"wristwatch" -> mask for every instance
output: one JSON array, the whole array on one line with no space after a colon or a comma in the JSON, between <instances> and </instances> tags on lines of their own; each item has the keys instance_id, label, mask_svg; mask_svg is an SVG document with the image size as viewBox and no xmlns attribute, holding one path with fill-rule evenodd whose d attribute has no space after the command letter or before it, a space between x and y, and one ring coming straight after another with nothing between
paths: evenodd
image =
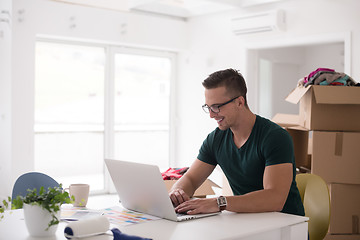
<instances>
[{"instance_id":1,"label":"wristwatch","mask_svg":"<svg viewBox=\"0 0 360 240\"><path fill-rule=\"evenodd\" d=\"M226 197L223 196L219 196L217 199L217 203L220 211L221 211L225 210L227 206L227 202Z\"/></svg>"}]
</instances>

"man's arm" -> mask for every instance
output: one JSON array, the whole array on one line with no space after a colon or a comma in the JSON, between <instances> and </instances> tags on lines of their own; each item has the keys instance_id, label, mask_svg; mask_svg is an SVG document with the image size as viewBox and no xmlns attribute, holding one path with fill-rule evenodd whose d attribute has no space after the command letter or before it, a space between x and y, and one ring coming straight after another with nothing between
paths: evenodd
<instances>
[{"instance_id":1,"label":"man's arm","mask_svg":"<svg viewBox=\"0 0 360 240\"><path fill-rule=\"evenodd\" d=\"M226 209L230 211L239 212L259 212L278 211L282 210L288 196L293 176L293 167L291 163L283 163L285 164L280 164L268 166L265 168L263 182L264 188L265 189L248 193L241 196L235 196L227 197L228 205Z\"/></svg>"},{"instance_id":2,"label":"man's arm","mask_svg":"<svg viewBox=\"0 0 360 240\"><path fill-rule=\"evenodd\" d=\"M227 205L226 210L234 212L258 212L281 211L286 201L291 185L293 174L292 163L283 163L285 164L280 164L268 166L265 168L263 181L264 189L237 196L227 196ZM175 209L179 212L186 212L189 214L194 214L218 211L217 203L215 198L208 199L197 199L188 201L181 204Z\"/></svg>"},{"instance_id":3,"label":"man's arm","mask_svg":"<svg viewBox=\"0 0 360 240\"><path fill-rule=\"evenodd\" d=\"M189 200L193 195L195 191L207 178L211 174L215 167L216 166L205 163L198 159L196 159L187 172L175 183L170 191L169 195L174 205L177 206L182 203Z\"/></svg>"}]
</instances>

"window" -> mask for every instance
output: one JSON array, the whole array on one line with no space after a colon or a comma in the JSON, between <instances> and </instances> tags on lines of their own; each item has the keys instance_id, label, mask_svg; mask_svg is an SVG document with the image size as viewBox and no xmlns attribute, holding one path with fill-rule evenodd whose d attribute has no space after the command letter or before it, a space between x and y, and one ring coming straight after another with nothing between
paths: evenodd
<instances>
[{"instance_id":1,"label":"window","mask_svg":"<svg viewBox=\"0 0 360 240\"><path fill-rule=\"evenodd\" d=\"M169 166L170 113L170 82L172 75L173 55L156 51L149 51L127 48L123 50L113 46L71 44L66 42L38 41L36 45L35 109L35 124L34 129L35 147L35 170L44 172L52 176L59 182L66 186L72 183L89 183L92 192L106 189L104 157L156 164L163 168Z\"/></svg>"},{"instance_id":2,"label":"window","mask_svg":"<svg viewBox=\"0 0 360 240\"><path fill-rule=\"evenodd\" d=\"M147 56L134 54L120 53L115 53L115 123L114 127L115 131L115 159L133 160L138 162L155 164L164 168L168 166L169 160L169 109L171 66L171 62L169 58L160 57L148 55Z\"/></svg>"}]
</instances>

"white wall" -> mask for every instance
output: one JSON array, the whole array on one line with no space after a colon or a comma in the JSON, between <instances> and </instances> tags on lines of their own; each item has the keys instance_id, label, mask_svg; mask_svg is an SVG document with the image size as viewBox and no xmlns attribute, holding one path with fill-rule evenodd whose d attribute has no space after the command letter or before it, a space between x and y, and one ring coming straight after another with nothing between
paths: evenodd
<instances>
[{"instance_id":1,"label":"white wall","mask_svg":"<svg viewBox=\"0 0 360 240\"><path fill-rule=\"evenodd\" d=\"M304 63L301 68L301 72L309 72L314 70L317 66L310 64L316 62L322 62L326 67L334 69L338 72L345 72L344 65L344 43L334 43L332 44L317 45L306 47L305 52L305 59Z\"/></svg>"},{"instance_id":2,"label":"white wall","mask_svg":"<svg viewBox=\"0 0 360 240\"><path fill-rule=\"evenodd\" d=\"M11 104L11 38L12 40L11 31L11 14L12 4L11 0L2 0L0 3L0 200L7 196L11 189L11 185L9 185L9 181L11 174ZM6 22L7 19L10 23Z\"/></svg>"},{"instance_id":3,"label":"white wall","mask_svg":"<svg viewBox=\"0 0 360 240\"><path fill-rule=\"evenodd\" d=\"M214 129L215 123L204 116L200 107L204 103L203 91L200 83L209 73L221 69L231 67L239 69L244 73L248 86L248 100L251 109L256 112L257 98L256 100L257 84L254 80L257 71L256 66L248 64L246 59L247 53L246 48L252 49L271 45L279 47L297 44L332 41L339 39L345 38L351 34L351 52L346 55L350 55L351 65L345 67L346 73L352 76L355 80L360 81L360 69L355 66L360 66L360 16L357 12L360 8L360 1L356 0L292 0L232 11L216 15L194 18L189 22L191 31L191 44L187 55L181 59L181 74L179 78L178 98L180 98L177 115L179 123L178 129L179 133L177 141L177 159L187 164L197 156L198 149L208 133ZM283 32L271 32L236 36L231 33L230 18L254 12L268 11L272 9L283 9L286 13L287 30ZM309 73L304 71L303 76ZM299 80L297 75L295 81Z\"/></svg>"},{"instance_id":4,"label":"white wall","mask_svg":"<svg viewBox=\"0 0 360 240\"><path fill-rule=\"evenodd\" d=\"M270 85L272 86L270 90L272 94L272 99L267 99L265 100L271 102L271 108L267 111L269 114L263 116L271 119L276 113L281 113L298 114L298 106L284 101L284 100L291 90L295 88L298 80L303 75L299 74L299 70L306 62L306 56L305 56L307 47L287 47L285 48L277 48L258 50L259 58L263 58L269 60L272 64L272 73ZM260 107L259 103L254 111L261 108ZM259 83L258 87L259 91L262 87ZM259 98L262 96L258 96Z\"/></svg>"},{"instance_id":5,"label":"white wall","mask_svg":"<svg viewBox=\"0 0 360 240\"><path fill-rule=\"evenodd\" d=\"M176 19L164 18L141 14L134 14L79 6L44 0L13 0L12 56L13 60L12 75L12 126L11 130L12 140L11 152L12 156L12 175L6 179L5 183L13 182L20 174L34 169L34 145L33 134L34 112L34 72L35 60L34 49L37 36L49 36L57 38L71 39L85 41L118 44L124 46L134 46L173 51L187 48L189 37L185 21Z\"/></svg>"}]
</instances>

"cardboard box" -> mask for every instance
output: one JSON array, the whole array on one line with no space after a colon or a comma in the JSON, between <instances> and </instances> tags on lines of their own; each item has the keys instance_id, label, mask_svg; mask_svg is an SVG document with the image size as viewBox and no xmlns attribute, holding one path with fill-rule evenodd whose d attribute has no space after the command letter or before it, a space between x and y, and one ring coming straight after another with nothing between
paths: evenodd
<instances>
[{"instance_id":1,"label":"cardboard box","mask_svg":"<svg viewBox=\"0 0 360 240\"><path fill-rule=\"evenodd\" d=\"M204 198L208 195L214 195L215 193L212 187L216 187L220 188L220 186L219 186L212 181L208 179L195 191L194 196L194 197L203 198ZM174 185L177 180L164 180L167 190L169 191L173 185Z\"/></svg>"},{"instance_id":2,"label":"cardboard box","mask_svg":"<svg viewBox=\"0 0 360 240\"><path fill-rule=\"evenodd\" d=\"M324 239L325 240L360 240L360 235L347 235L331 234L327 234Z\"/></svg>"},{"instance_id":3,"label":"cardboard box","mask_svg":"<svg viewBox=\"0 0 360 240\"><path fill-rule=\"evenodd\" d=\"M309 134L308 130L298 125L298 121L299 117L298 115L286 114L277 114L273 117L272 121L285 128L291 136L293 140L295 160L296 168L303 168L310 169L311 166L308 155L308 144Z\"/></svg>"},{"instance_id":4,"label":"cardboard box","mask_svg":"<svg viewBox=\"0 0 360 240\"><path fill-rule=\"evenodd\" d=\"M311 173L319 175L328 183L360 184L360 153L359 149L360 137L360 132L336 132L314 131L312 133L312 150Z\"/></svg>"},{"instance_id":5,"label":"cardboard box","mask_svg":"<svg viewBox=\"0 0 360 240\"><path fill-rule=\"evenodd\" d=\"M224 173L222 173L222 195L225 196L233 196L233 193L230 185Z\"/></svg>"},{"instance_id":6,"label":"cardboard box","mask_svg":"<svg viewBox=\"0 0 360 240\"><path fill-rule=\"evenodd\" d=\"M285 128L288 127L293 127L300 126L300 124L299 115L292 114L278 113L272 118L272 121Z\"/></svg>"},{"instance_id":7,"label":"cardboard box","mask_svg":"<svg viewBox=\"0 0 360 240\"><path fill-rule=\"evenodd\" d=\"M309 169L311 168L311 164L309 160L308 153L308 146L309 132L307 131L302 130L298 128L294 128L288 127L290 128L286 128L286 129L292 137L294 146L295 163L297 168L305 168Z\"/></svg>"},{"instance_id":8,"label":"cardboard box","mask_svg":"<svg viewBox=\"0 0 360 240\"><path fill-rule=\"evenodd\" d=\"M334 234L355 234L359 235L360 223L359 224L360 214L360 184L339 184L333 183L329 185L331 204L331 215L330 220L329 233Z\"/></svg>"},{"instance_id":9,"label":"cardboard box","mask_svg":"<svg viewBox=\"0 0 360 240\"><path fill-rule=\"evenodd\" d=\"M329 86L311 85L307 87L297 87L287 96L286 101L296 104L300 102L299 111L299 125L311 130L343 131L360 131L360 87L334 86Z\"/></svg>"}]
</instances>

